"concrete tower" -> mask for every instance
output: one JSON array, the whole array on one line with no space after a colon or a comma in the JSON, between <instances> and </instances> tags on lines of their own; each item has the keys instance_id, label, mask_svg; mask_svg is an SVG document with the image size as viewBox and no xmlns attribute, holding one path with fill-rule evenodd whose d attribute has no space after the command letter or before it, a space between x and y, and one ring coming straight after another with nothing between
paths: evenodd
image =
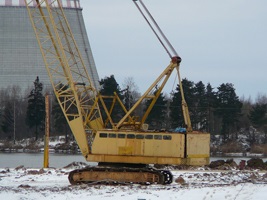
<instances>
[{"instance_id":1,"label":"concrete tower","mask_svg":"<svg viewBox=\"0 0 267 200\"><path fill-rule=\"evenodd\" d=\"M20 86L22 90L26 89L33 86L33 83L38 75L40 80L43 83L45 87L50 86L50 82L47 73L33 29L25 5L24 0L0 0L0 89L5 88L9 86L16 85ZM71 27L74 36L89 74L96 88L99 86L99 79L88 39L82 14L82 10L79 0L62 0L62 4L67 18Z\"/></svg>"}]
</instances>

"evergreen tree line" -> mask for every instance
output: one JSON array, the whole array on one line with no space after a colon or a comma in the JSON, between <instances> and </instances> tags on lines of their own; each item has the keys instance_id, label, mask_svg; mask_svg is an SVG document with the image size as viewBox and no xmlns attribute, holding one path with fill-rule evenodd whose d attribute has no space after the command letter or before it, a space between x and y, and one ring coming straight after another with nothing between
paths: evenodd
<instances>
[{"instance_id":1,"label":"evergreen tree line","mask_svg":"<svg viewBox=\"0 0 267 200\"><path fill-rule=\"evenodd\" d=\"M195 83L187 79L183 79L182 83L186 100L189 110L193 129L211 133L213 135L221 135L225 142L236 139L240 130L248 130L253 126L255 130L249 139L251 144L257 143L257 132L265 133L265 144L267 140L267 100L266 96L259 96L255 104L249 99L241 99L236 95L234 85L230 83L224 83L215 89L209 84L205 85L202 81ZM0 139L12 140L33 137L36 139L43 137L45 124L45 97L43 85L37 77L30 92L21 96L21 89L17 86L9 87L0 91ZM180 127L185 127L183 116L180 86L178 84L176 88L170 95L161 93L156 103L152 109L146 121L150 129L155 130L174 130ZM100 93L103 95L113 95L115 91L123 102L128 111L141 95L132 78L125 79L122 89L117 82L115 76L111 75L100 80ZM62 135L71 136L70 131L56 98L53 95L52 100L51 133L55 135ZM120 120L124 113L116 104L112 113L112 118L116 121ZM137 110L135 115L141 116L149 104L151 100L147 100ZM112 100L106 98L105 102L108 108L112 104ZM105 114L102 112L104 119Z\"/></svg>"}]
</instances>

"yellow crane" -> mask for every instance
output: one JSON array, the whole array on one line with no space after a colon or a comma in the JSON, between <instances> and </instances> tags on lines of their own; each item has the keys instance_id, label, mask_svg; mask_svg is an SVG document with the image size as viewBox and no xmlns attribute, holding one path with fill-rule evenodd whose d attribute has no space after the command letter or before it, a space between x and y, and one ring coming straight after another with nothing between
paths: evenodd
<instances>
[{"instance_id":1,"label":"yellow crane","mask_svg":"<svg viewBox=\"0 0 267 200\"><path fill-rule=\"evenodd\" d=\"M171 59L170 63L147 90L129 110L126 109L119 97L115 92L113 96L104 96L99 93L93 84L88 73L61 5L61 0L25 0L30 19L33 27L54 92L73 134L82 153L86 160L99 163L98 167L91 167L79 170L72 171L69 175L69 180L71 184L105 181L131 183L151 183L168 184L172 182L172 174L166 170L157 170L147 166L150 164L193 165L204 165L209 164L209 152L210 134L192 130L190 118L183 91L179 70L181 59L170 44L162 32L145 6L142 1L132 0L147 21L169 55ZM173 71L177 71L182 98L182 102L183 114L186 126L186 133L148 131L145 121L157 100L165 85ZM135 111L144 101L149 99L152 101L142 116L134 116ZM123 117L116 122L112 117L115 104L119 104L124 113ZM112 99L112 104L109 108L105 103L106 98ZM146 13L152 20L152 24L144 14ZM164 45L162 41L166 41L168 45ZM156 28L151 27L153 23ZM159 37L163 35L163 40ZM102 112L106 113L102 117ZM169 51L168 46L173 53Z\"/></svg>"}]
</instances>

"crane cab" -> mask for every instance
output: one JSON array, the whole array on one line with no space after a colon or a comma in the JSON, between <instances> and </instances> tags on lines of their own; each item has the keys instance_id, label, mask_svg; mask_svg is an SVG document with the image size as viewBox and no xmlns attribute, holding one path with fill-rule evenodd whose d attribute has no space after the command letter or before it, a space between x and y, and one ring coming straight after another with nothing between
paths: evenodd
<instances>
[{"instance_id":1,"label":"crane cab","mask_svg":"<svg viewBox=\"0 0 267 200\"><path fill-rule=\"evenodd\" d=\"M179 165L183 164L192 165L205 165L209 164L209 148L210 135L206 133L193 132L189 134L171 132L140 132L104 130L104 131L97 131L91 150L91 154L87 156L87 161L115 163L128 163L159 164L164 164Z\"/></svg>"}]
</instances>

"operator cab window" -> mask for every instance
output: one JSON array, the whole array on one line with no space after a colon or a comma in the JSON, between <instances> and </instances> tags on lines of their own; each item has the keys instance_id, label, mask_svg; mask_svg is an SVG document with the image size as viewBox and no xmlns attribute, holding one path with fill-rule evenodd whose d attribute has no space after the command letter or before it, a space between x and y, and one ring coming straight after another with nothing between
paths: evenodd
<instances>
[{"instance_id":1,"label":"operator cab window","mask_svg":"<svg viewBox=\"0 0 267 200\"><path fill-rule=\"evenodd\" d=\"M130 139L135 139L135 135L133 134L127 134L127 138Z\"/></svg>"},{"instance_id":2,"label":"operator cab window","mask_svg":"<svg viewBox=\"0 0 267 200\"><path fill-rule=\"evenodd\" d=\"M138 134L137 136L136 134L136 139L144 139L144 135L142 135Z\"/></svg>"},{"instance_id":3,"label":"operator cab window","mask_svg":"<svg viewBox=\"0 0 267 200\"><path fill-rule=\"evenodd\" d=\"M163 138L165 140L172 140L172 136L170 135L164 135Z\"/></svg>"},{"instance_id":4,"label":"operator cab window","mask_svg":"<svg viewBox=\"0 0 267 200\"><path fill-rule=\"evenodd\" d=\"M154 139L157 140L162 140L162 135L154 135Z\"/></svg>"},{"instance_id":5,"label":"operator cab window","mask_svg":"<svg viewBox=\"0 0 267 200\"><path fill-rule=\"evenodd\" d=\"M146 134L145 139L153 139L153 135L147 135Z\"/></svg>"},{"instance_id":6,"label":"operator cab window","mask_svg":"<svg viewBox=\"0 0 267 200\"><path fill-rule=\"evenodd\" d=\"M109 138L116 138L117 135L114 133L109 133Z\"/></svg>"},{"instance_id":7,"label":"operator cab window","mask_svg":"<svg viewBox=\"0 0 267 200\"><path fill-rule=\"evenodd\" d=\"M118 134L118 138L125 138L125 134Z\"/></svg>"},{"instance_id":8,"label":"operator cab window","mask_svg":"<svg viewBox=\"0 0 267 200\"><path fill-rule=\"evenodd\" d=\"M99 136L101 138L107 138L107 133L100 133Z\"/></svg>"}]
</instances>

